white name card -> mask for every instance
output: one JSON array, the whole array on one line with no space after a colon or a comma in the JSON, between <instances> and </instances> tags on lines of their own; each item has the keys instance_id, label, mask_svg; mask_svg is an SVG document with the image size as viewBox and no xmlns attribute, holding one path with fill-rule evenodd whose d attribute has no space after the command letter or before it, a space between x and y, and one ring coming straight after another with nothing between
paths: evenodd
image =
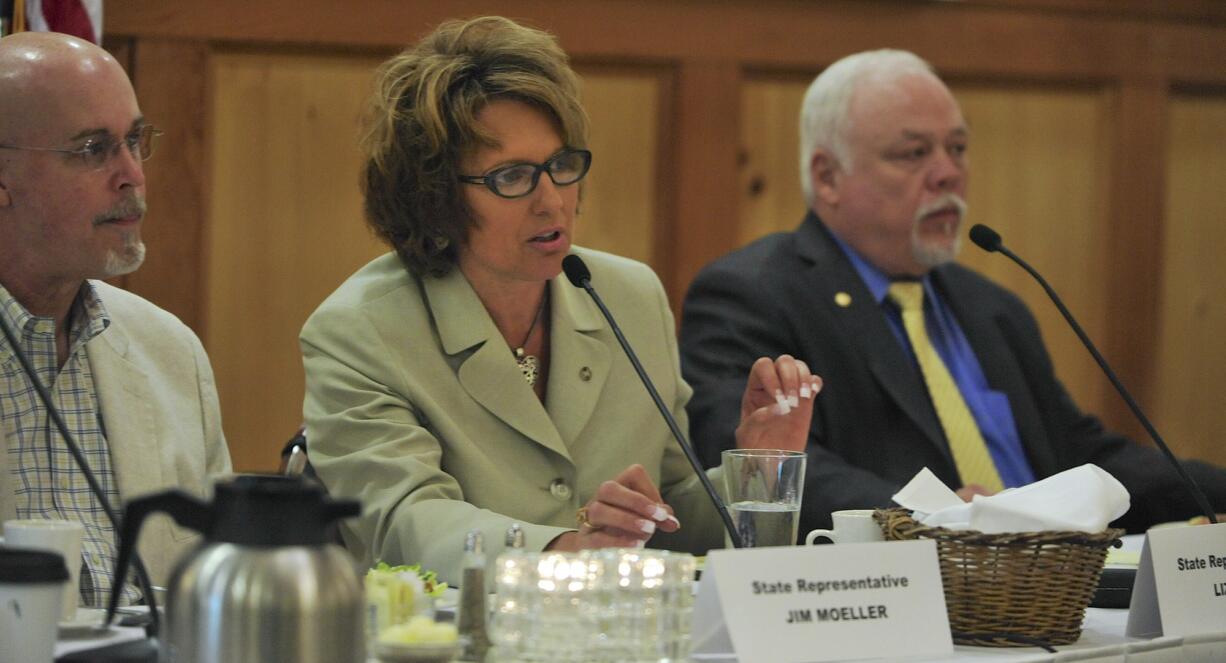
<instances>
[{"instance_id":1,"label":"white name card","mask_svg":"<svg viewBox=\"0 0 1226 663\"><path fill-rule=\"evenodd\" d=\"M1179 636L1222 631L1226 626L1226 522L1213 525L1154 529L1147 534L1132 594L1127 634L1132 637Z\"/></svg>"},{"instance_id":2,"label":"white name card","mask_svg":"<svg viewBox=\"0 0 1226 663\"><path fill-rule=\"evenodd\" d=\"M693 615L694 650L696 654L735 654L740 661L771 661L779 663L814 663L823 661L881 657L950 654L952 645L935 544L932 540L711 551L706 561Z\"/></svg>"}]
</instances>

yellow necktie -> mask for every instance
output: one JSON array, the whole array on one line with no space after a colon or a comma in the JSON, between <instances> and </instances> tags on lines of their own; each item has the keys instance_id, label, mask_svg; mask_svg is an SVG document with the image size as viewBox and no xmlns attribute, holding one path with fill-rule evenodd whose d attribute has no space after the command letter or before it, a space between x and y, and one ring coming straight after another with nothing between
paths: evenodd
<instances>
[{"instance_id":1,"label":"yellow necktie","mask_svg":"<svg viewBox=\"0 0 1226 663\"><path fill-rule=\"evenodd\" d=\"M1002 490L1003 484L976 423L951 374L929 339L925 326L923 306L924 291L921 282L896 282L890 285L889 296L900 308L905 329L919 364L933 404L950 446L959 474L965 484L978 484L993 492Z\"/></svg>"}]
</instances>

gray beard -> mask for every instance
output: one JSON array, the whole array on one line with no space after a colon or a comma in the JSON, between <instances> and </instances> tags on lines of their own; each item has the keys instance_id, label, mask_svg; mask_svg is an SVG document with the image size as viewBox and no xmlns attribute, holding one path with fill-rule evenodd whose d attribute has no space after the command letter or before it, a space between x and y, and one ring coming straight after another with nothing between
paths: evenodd
<instances>
[{"instance_id":1,"label":"gray beard","mask_svg":"<svg viewBox=\"0 0 1226 663\"><path fill-rule=\"evenodd\" d=\"M112 250L107 253L103 278L110 278L131 273L137 270L142 264L145 258L146 252L145 244L133 233L125 236L124 246L118 250Z\"/></svg>"},{"instance_id":2,"label":"gray beard","mask_svg":"<svg viewBox=\"0 0 1226 663\"><path fill-rule=\"evenodd\" d=\"M928 269L934 268L954 261L959 253L962 243L961 236L956 237L952 245L948 247L924 244L919 238L913 235L912 240L912 256L919 264Z\"/></svg>"}]
</instances>

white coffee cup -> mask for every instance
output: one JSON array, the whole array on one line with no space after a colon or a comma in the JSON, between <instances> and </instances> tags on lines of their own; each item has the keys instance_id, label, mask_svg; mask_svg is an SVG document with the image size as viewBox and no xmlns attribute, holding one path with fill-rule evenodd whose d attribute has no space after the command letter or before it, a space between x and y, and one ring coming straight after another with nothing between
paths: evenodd
<instances>
[{"instance_id":1,"label":"white coffee cup","mask_svg":"<svg viewBox=\"0 0 1226 663\"><path fill-rule=\"evenodd\" d=\"M63 587L63 598L60 621L71 621L75 618L79 599L79 578L82 556L83 525L79 522L64 520L41 519L7 520L3 527L5 542L12 546L55 551L63 556L70 576L69 582Z\"/></svg>"},{"instance_id":2,"label":"white coffee cup","mask_svg":"<svg viewBox=\"0 0 1226 663\"><path fill-rule=\"evenodd\" d=\"M834 529L816 529L809 532L806 536L805 541L806 545L812 545L817 538L825 537L834 543L853 543L876 542L884 541L884 537L879 527L872 517L874 510L870 509L836 511L831 514Z\"/></svg>"},{"instance_id":3,"label":"white coffee cup","mask_svg":"<svg viewBox=\"0 0 1226 663\"><path fill-rule=\"evenodd\" d=\"M0 546L0 661L7 663L44 663L52 660L57 636L57 623L63 598L62 586L68 583L68 573L61 556L55 552L7 546Z\"/></svg>"}]
</instances>

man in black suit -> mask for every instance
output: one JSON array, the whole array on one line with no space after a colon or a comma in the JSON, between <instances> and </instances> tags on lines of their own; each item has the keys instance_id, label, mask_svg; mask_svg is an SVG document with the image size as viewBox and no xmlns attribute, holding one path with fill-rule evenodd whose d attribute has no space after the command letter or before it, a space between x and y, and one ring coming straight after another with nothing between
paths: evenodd
<instances>
[{"instance_id":1,"label":"man in black suit","mask_svg":"<svg viewBox=\"0 0 1226 663\"><path fill-rule=\"evenodd\" d=\"M953 261L959 246L965 209L967 129L957 102L928 64L909 52L884 50L857 54L840 60L817 77L806 94L801 117L801 175L810 211L796 231L768 236L709 265L696 278L685 300L681 332L683 374L696 391L688 407L693 438L707 464L719 464L719 452L732 446L746 370L756 357L792 353L826 382L813 414L801 531L829 526L832 510L886 506L898 489L925 465L964 498L1030 482L1085 463L1096 463L1119 479L1132 494L1132 508L1117 524L1135 531L1161 521L1194 516L1197 508L1159 452L1105 431L1097 419L1080 412L1056 377L1033 316L1016 296ZM1226 471L1201 463L1189 463L1189 470L1219 511L1226 511ZM922 294L905 317L898 288Z\"/></svg>"}]
</instances>

